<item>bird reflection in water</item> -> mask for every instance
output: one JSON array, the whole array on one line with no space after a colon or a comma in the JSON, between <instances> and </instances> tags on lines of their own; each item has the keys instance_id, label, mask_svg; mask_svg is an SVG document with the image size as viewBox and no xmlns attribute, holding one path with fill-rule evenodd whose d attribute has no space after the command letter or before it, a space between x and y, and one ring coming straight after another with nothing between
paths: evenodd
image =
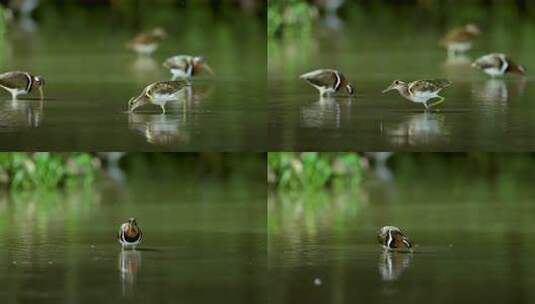
<instances>
[{"instance_id":1,"label":"bird reflection in water","mask_svg":"<svg viewBox=\"0 0 535 304\"><path fill-rule=\"evenodd\" d=\"M7 100L3 101L0 101L0 130L18 130L28 128L36 128L41 125L43 118L43 102L32 100L20 100L16 101Z\"/></svg>"},{"instance_id":2,"label":"bird reflection in water","mask_svg":"<svg viewBox=\"0 0 535 304\"><path fill-rule=\"evenodd\" d=\"M132 62L129 66L129 68L136 80L141 83L144 83L152 81L156 79L162 78L163 74L160 69L158 62L153 58L149 56L137 56Z\"/></svg>"},{"instance_id":3,"label":"bird reflection in water","mask_svg":"<svg viewBox=\"0 0 535 304\"><path fill-rule=\"evenodd\" d=\"M489 79L482 84L474 85L473 93L475 98L483 102L495 102L506 103L509 96L509 92L506 84L504 80L498 79Z\"/></svg>"},{"instance_id":4,"label":"bird reflection in water","mask_svg":"<svg viewBox=\"0 0 535 304\"><path fill-rule=\"evenodd\" d=\"M393 252L388 250L384 250L380 256L378 265L379 269L379 273L382 280L386 282L390 282L398 280L401 276L410 266L412 259L412 254L404 252Z\"/></svg>"},{"instance_id":5,"label":"bird reflection in water","mask_svg":"<svg viewBox=\"0 0 535 304\"><path fill-rule=\"evenodd\" d=\"M463 75L468 71L472 69L471 65L473 60L468 56L463 54L449 54L446 59L443 63L442 67L448 74L451 78L456 72L458 74L463 73Z\"/></svg>"},{"instance_id":6,"label":"bird reflection in water","mask_svg":"<svg viewBox=\"0 0 535 304\"><path fill-rule=\"evenodd\" d=\"M445 116L439 113L427 112L415 113L406 115L403 122L399 123L396 128L391 128L385 127L385 131L392 143L400 146L404 145L427 144L445 139L449 133L444 127L445 123Z\"/></svg>"},{"instance_id":7,"label":"bird reflection in water","mask_svg":"<svg viewBox=\"0 0 535 304\"><path fill-rule=\"evenodd\" d=\"M185 123L187 114L184 113L180 116L172 115L150 114L145 114L129 113L129 128L143 135L146 139L148 143L160 145L167 145L179 142L180 143L188 143L190 139L189 132L187 131L181 130L181 126Z\"/></svg>"},{"instance_id":8,"label":"bird reflection in water","mask_svg":"<svg viewBox=\"0 0 535 304\"><path fill-rule=\"evenodd\" d=\"M350 118L351 100L349 97L347 101L342 100L338 100L333 97L329 96L327 97L320 97L318 101L310 105L303 107L301 111L301 117L304 127L313 128L331 127L340 128L342 121L345 115L348 119Z\"/></svg>"},{"instance_id":9,"label":"bird reflection in water","mask_svg":"<svg viewBox=\"0 0 535 304\"><path fill-rule=\"evenodd\" d=\"M141 268L142 260L142 256L140 251L132 250L121 250L119 257L118 267L119 267L123 296L129 295L133 294L136 278Z\"/></svg>"}]
</instances>

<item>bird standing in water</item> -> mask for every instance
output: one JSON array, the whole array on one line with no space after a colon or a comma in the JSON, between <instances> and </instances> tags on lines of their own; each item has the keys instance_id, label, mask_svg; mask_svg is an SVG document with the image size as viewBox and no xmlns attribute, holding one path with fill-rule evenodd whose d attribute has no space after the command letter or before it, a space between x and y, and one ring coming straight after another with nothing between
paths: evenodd
<instances>
[{"instance_id":1,"label":"bird standing in water","mask_svg":"<svg viewBox=\"0 0 535 304\"><path fill-rule=\"evenodd\" d=\"M175 81L164 81L156 82L145 87L141 94L139 96L131 98L128 104L128 108L129 112L133 112L137 108L146 104L153 104L157 105L161 107L163 113L165 114L165 106L167 102L171 101L180 100L180 95L186 87L190 86L190 82L183 80L177 80Z\"/></svg>"},{"instance_id":2,"label":"bird standing in water","mask_svg":"<svg viewBox=\"0 0 535 304\"><path fill-rule=\"evenodd\" d=\"M123 248L128 247L132 247L134 250L142 241L143 237L143 233L141 229L136 222L135 218L131 217L127 222L122 224L119 231L117 238L122 247Z\"/></svg>"},{"instance_id":3,"label":"bird standing in water","mask_svg":"<svg viewBox=\"0 0 535 304\"><path fill-rule=\"evenodd\" d=\"M471 49L473 41L481 32L478 26L472 24L468 24L462 27L453 29L446 34L439 42L440 45L448 49L448 55L454 55L458 53L462 53L467 51Z\"/></svg>"},{"instance_id":4,"label":"bird standing in water","mask_svg":"<svg viewBox=\"0 0 535 304\"><path fill-rule=\"evenodd\" d=\"M378 230L377 235L377 239L379 243L386 249L392 250L401 249L411 249L412 245L411 241L404 235L398 227L392 226L385 226Z\"/></svg>"},{"instance_id":5,"label":"bird standing in water","mask_svg":"<svg viewBox=\"0 0 535 304\"><path fill-rule=\"evenodd\" d=\"M159 47L159 43L167 37L167 34L164 29L160 28L156 28L148 33L141 33L136 36L129 42L126 45L127 48L132 50L141 55L149 56Z\"/></svg>"},{"instance_id":6,"label":"bird standing in water","mask_svg":"<svg viewBox=\"0 0 535 304\"><path fill-rule=\"evenodd\" d=\"M521 75L525 75L526 69L521 65L514 63L507 55L500 53L494 53L486 55L479 58L472 63L472 67L476 68L481 70L492 77L501 76L507 73L511 73Z\"/></svg>"},{"instance_id":7,"label":"bird standing in water","mask_svg":"<svg viewBox=\"0 0 535 304\"><path fill-rule=\"evenodd\" d=\"M163 66L171 71L172 76L173 74L173 79L177 79L182 78L189 79L194 76L205 70L210 74L214 75L213 70L208 66L204 57L200 56L181 55L177 55L169 58L164 61Z\"/></svg>"},{"instance_id":8,"label":"bird standing in water","mask_svg":"<svg viewBox=\"0 0 535 304\"><path fill-rule=\"evenodd\" d=\"M348 83L344 75L337 70L329 69L318 69L304 74L299 77L304 80L314 87L319 91L321 96L328 96L337 92L343 87L349 95L353 95L354 91L352 85Z\"/></svg>"},{"instance_id":9,"label":"bird standing in water","mask_svg":"<svg viewBox=\"0 0 535 304\"><path fill-rule=\"evenodd\" d=\"M442 89L451 85L451 81L444 79L434 79L432 80L419 80L408 83L404 82L400 80L395 80L389 87L382 91L383 94L391 90L397 90L402 96L411 101L417 103L422 103L427 110L430 107L435 106L443 102L446 99L438 94ZM428 101L434 98L439 98L440 100L429 105L428 106Z\"/></svg>"},{"instance_id":10,"label":"bird standing in water","mask_svg":"<svg viewBox=\"0 0 535 304\"><path fill-rule=\"evenodd\" d=\"M16 71L0 74L0 87L1 87L11 93L13 100L17 100L17 96L21 94L28 94L32 92L33 89L39 89L41 101L44 97L43 90L44 83L44 78L40 76L35 76L28 72Z\"/></svg>"}]
</instances>

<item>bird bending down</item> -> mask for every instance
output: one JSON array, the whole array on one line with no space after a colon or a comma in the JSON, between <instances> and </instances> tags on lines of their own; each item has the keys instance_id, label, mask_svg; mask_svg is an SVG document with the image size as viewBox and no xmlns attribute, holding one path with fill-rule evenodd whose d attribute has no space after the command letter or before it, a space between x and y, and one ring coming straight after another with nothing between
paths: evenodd
<instances>
[{"instance_id":1,"label":"bird bending down","mask_svg":"<svg viewBox=\"0 0 535 304\"><path fill-rule=\"evenodd\" d=\"M410 249L412 248L412 244L410 240L404 235L398 227L392 226L384 226L378 230L377 235L377 240L384 248L389 250Z\"/></svg>"},{"instance_id":2,"label":"bird bending down","mask_svg":"<svg viewBox=\"0 0 535 304\"><path fill-rule=\"evenodd\" d=\"M183 80L178 80L174 81L162 81L153 83L145 87L140 95L129 100L128 107L129 112L133 112L137 108L142 106L146 104L152 104L160 106L162 110L162 113L166 114L165 106L167 102L172 101L179 100L182 92L186 87L190 86L190 82Z\"/></svg>"},{"instance_id":3,"label":"bird bending down","mask_svg":"<svg viewBox=\"0 0 535 304\"><path fill-rule=\"evenodd\" d=\"M328 96L337 92L343 87L349 95L353 95L354 91L352 85L348 83L344 75L337 70L329 69L320 69L300 75L300 78L304 80L318 90L321 96Z\"/></svg>"},{"instance_id":4,"label":"bird bending down","mask_svg":"<svg viewBox=\"0 0 535 304\"><path fill-rule=\"evenodd\" d=\"M389 87L382 91L383 94L391 90L397 90L400 94L400 95L413 102L418 103L422 103L427 110L430 107L435 106L443 102L446 99L438 94L441 90L451 85L451 81L444 79L434 79L432 80L419 80L408 83L404 82L400 80L395 80ZM428 105L428 101L434 98L439 98L438 101Z\"/></svg>"},{"instance_id":5,"label":"bird bending down","mask_svg":"<svg viewBox=\"0 0 535 304\"><path fill-rule=\"evenodd\" d=\"M525 75L526 69L521 65L514 63L507 55L500 53L494 53L486 55L479 58L472 63L472 67L476 68L481 70L492 77L501 76L507 73L509 73L521 75Z\"/></svg>"},{"instance_id":6,"label":"bird bending down","mask_svg":"<svg viewBox=\"0 0 535 304\"><path fill-rule=\"evenodd\" d=\"M17 71L0 74L0 87L1 87L11 93L13 100L17 100L17 96L21 94L27 94L31 93L34 89L38 89L40 93L40 98L42 101L44 97L43 90L44 83L44 78L40 76L35 76L27 72Z\"/></svg>"},{"instance_id":7,"label":"bird bending down","mask_svg":"<svg viewBox=\"0 0 535 304\"><path fill-rule=\"evenodd\" d=\"M135 218L131 217L127 222L122 224L119 231L117 238L118 242L121 244L122 248L130 247L134 249L142 242L143 238L143 233L141 229L136 222Z\"/></svg>"},{"instance_id":8,"label":"bird bending down","mask_svg":"<svg viewBox=\"0 0 535 304\"><path fill-rule=\"evenodd\" d=\"M208 66L204 57L200 56L181 55L177 55L169 58L164 61L163 66L171 71L172 76L173 74L173 79L178 79L182 78L189 79L194 76L205 70L210 74L214 75L213 70Z\"/></svg>"},{"instance_id":9,"label":"bird bending down","mask_svg":"<svg viewBox=\"0 0 535 304\"><path fill-rule=\"evenodd\" d=\"M439 41L439 45L440 45L448 49L448 54L453 55L465 52L471 49L473 41L481 32L477 26L473 24L468 24L462 27L455 28L450 31Z\"/></svg>"}]
</instances>

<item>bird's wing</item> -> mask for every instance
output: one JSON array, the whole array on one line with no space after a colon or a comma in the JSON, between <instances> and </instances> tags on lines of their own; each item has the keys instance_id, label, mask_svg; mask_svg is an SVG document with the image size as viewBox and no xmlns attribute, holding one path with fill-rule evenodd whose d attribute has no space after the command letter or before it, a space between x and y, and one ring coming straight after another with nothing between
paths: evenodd
<instances>
[{"instance_id":1,"label":"bird's wing","mask_svg":"<svg viewBox=\"0 0 535 304\"><path fill-rule=\"evenodd\" d=\"M338 77L337 77L335 72L331 70L317 70L302 75L299 77L310 83L313 85L322 87L323 86L333 86L337 81Z\"/></svg>"},{"instance_id":2,"label":"bird's wing","mask_svg":"<svg viewBox=\"0 0 535 304\"><path fill-rule=\"evenodd\" d=\"M490 54L481 57L477 59L474 63L475 65L481 69L493 68L500 69L503 63L502 58L506 58L501 54Z\"/></svg>"},{"instance_id":3,"label":"bird's wing","mask_svg":"<svg viewBox=\"0 0 535 304\"><path fill-rule=\"evenodd\" d=\"M418 93L432 93L437 91L441 89L443 87L441 87L433 80L419 80L413 82L409 84L408 90L411 95L414 95Z\"/></svg>"},{"instance_id":4,"label":"bird's wing","mask_svg":"<svg viewBox=\"0 0 535 304\"><path fill-rule=\"evenodd\" d=\"M10 89L15 88L25 88L25 89L29 90L29 86L31 85L31 77L28 73L24 72L20 72L16 71L18 72L11 72L5 73L0 75L0 85L2 86Z\"/></svg>"},{"instance_id":5,"label":"bird's wing","mask_svg":"<svg viewBox=\"0 0 535 304\"><path fill-rule=\"evenodd\" d=\"M133 44L147 44L156 42L156 40L154 36L150 34L145 33L141 33L134 37L131 42Z\"/></svg>"},{"instance_id":6,"label":"bird's wing","mask_svg":"<svg viewBox=\"0 0 535 304\"><path fill-rule=\"evenodd\" d=\"M178 80L174 81L167 81L159 82L154 84L149 87L146 93L146 95L151 96L156 95L154 94L163 95L169 95L173 94L189 85L189 82L181 80Z\"/></svg>"},{"instance_id":7,"label":"bird's wing","mask_svg":"<svg viewBox=\"0 0 535 304\"><path fill-rule=\"evenodd\" d=\"M191 59L191 56L185 55L179 55L167 59L164 63L164 67L169 68L182 69L186 69Z\"/></svg>"},{"instance_id":8,"label":"bird's wing","mask_svg":"<svg viewBox=\"0 0 535 304\"><path fill-rule=\"evenodd\" d=\"M450 31L443 37L441 41L444 43L453 42L466 42L471 40L474 38L473 34L472 34L468 32L463 28L455 28Z\"/></svg>"}]
</instances>

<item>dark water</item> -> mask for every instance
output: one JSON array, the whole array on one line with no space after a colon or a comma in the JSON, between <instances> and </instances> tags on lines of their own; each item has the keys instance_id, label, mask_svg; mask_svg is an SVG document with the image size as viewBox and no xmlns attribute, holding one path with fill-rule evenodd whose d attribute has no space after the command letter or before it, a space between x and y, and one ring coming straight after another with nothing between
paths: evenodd
<instances>
[{"instance_id":1,"label":"dark water","mask_svg":"<svg viewBox=\"0 0 535 304\"><path fill-rule=\"evenodd\" d=\"M115 179L106 178L97 188L85 189L74 188L65 192L46 192L3 194L0 200L0 283L3 287L0 294L3 303L81 303L154 302L169 303L173 302L206 303L220 300L223 295L231 303L258 303L264 298L263 289L266 271L265 186L261 178L251 178L250 173L230 174L226 178L208 175L180 174L167 169L152 170L143 166L134 166L133 174L112 170L111 174ZM122 251L114 236L117 229L129 216L135 216L144 232L144 243L135 251ZM158 175L160 179L148 178L152 174Z\"/></svg>"},{"instance_id":2,"label":"dark water","mask_svg":"<svg viewBox=\"0 0 535 304\"><path fill-rule=\"evenodd\" d=\"M462 23L466 18L435 18L422 12L377 10L371 11L355 6L349 6L340 13L343 17L334 23L327 18L319 21L309 34L305 33L296 37L270 41L268 49L269 65L270 148L282 150L393 150L426 151L514 150L531 151L535 146L531 135L535 130L535 107L533 103L535 79L530 72L535 65L532 54L535 50L535 45L530 37L535 28L533 24L521 18L515 20L475 18L470 20L479 23L484 32L471 51L463 57L447 58L446 51L437 47L438 39L450 28ZM446 101L437 107L440 112L424 113L423 106L404 99L396 92L380 93L395 80L411 81L431 78L446 78L453 82L452 86L443 90L440 95L446 97ZM320 100L316 90L297 78L300 74L319 68L336 68L342 71L356 88L356 98L342 97ZM494 80L470 67L471 61L488 52L504 52L527 67L528 75L524 79L512 76Z\"/></svg>"},{"instance_id":3,"label":"dark water","mask_svg":"<svg viewBox=\"0 0 535 304\"><path fill-rule=\"evenodd\" d=\"M36 100L12 103L7 92L0 92L0 145L5 149L30 150L144 150L230 151L259 150L266 146L267 115L265 109L266 56L265 21L238 11L217 17L208 12L154 7L132 20L107 10L42 10L30 29L17 23L8 27L1 57L1 70L27 70L44 76L46 80L45 94L48 99L41 108ZM161 115L158 107L148 106L135 114L126 114L128 100L141 92L146 85L159 80L169 80L171 74L160 65L165 59L176 54L204 55L217 75L213 77L205 73L194 80L192 90L180 101L168 104L169 114ZM165 27L169 35L152 58L141 58L125 49L124 44L139 31L155 26Z\"/></svg>"},{"instance_id":4,"label":"dark water","mask_svg":"<svg viewBox=\"0 0 535 304\"><path fill-rule=\"evenodd\" d=\"M367 176L365 184L361 189L340 193L321 192L290 194L270 194L268 210L270 294L272 303L348 303L352 302L389 303L397 301L445 303L503 302L532 303L534 278L535 206L533 202L535 193L529 182L533 175L528 168L509 174L488 175L484 172L470 173L470 169L462 169L463 165L448 169L449 163L441 164L426 162L422 164L414 163L407 167L390 170L383 168ZM387 224L400 226L417 245L413 254L387 253L376 243L375 233L378 228Z\"/></svg>"}]
</instances>

